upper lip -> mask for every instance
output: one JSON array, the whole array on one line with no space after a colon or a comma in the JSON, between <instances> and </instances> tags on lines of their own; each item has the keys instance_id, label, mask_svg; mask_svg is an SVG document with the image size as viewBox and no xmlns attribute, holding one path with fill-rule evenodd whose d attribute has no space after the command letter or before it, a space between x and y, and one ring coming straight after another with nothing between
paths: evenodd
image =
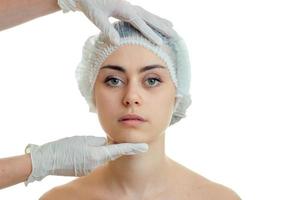
<instances>
[{"instance_id":1,"label":"upper lip","mask_svg":"<svg viewBox=\"0 0 300 200\"><path fill-rule=\"evenodd\" d=\"M125 115L120 118L119 117L119 121L126 120L139 120L144 121L146 120L142 117L138 115L134 114L127 114Z\"/></svg>"}]
</instances>

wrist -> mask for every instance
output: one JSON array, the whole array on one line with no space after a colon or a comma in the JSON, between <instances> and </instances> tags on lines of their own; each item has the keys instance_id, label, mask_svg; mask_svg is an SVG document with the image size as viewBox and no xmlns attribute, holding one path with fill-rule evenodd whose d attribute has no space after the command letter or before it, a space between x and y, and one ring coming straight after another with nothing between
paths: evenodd
<instances>
[{"instance_id":1,"label":"wrist","mask_svg":"<svg viewBox=\"0 0 300 200\"><path fill-rule=\"evenodd\" d=\"M43 159L45 155L42 155L42 153L39 149L39 147L38 145L30 144L25 148L25 153L26 153L30 163L30 173L26 181L25 182L25 186L26 186L30 183L35 181L39 181L46 177L48 175L48 171L43 168L43 166L47 166L47 163L44 163L43 160L45 161L49 161L48 160L47 158Z\"/></svg>"},{"instance_id":2,"label":"wrist","mask_svg":"<svg viewBox=\"0 0 300 200\"><path fill-rule=\"evenodd\" d=\"M26 181L32 172L32 167L31 156L30 154L26 154L22 157L24 157L25 163L26 163L24 169L25 167L25 175L23 180Z\"/></svg>"}]
</instances>

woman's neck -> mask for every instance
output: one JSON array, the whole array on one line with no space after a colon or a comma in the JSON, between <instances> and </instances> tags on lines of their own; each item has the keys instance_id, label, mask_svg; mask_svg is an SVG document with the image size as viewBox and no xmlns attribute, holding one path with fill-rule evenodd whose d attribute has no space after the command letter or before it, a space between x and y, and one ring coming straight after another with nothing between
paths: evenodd
<instances>
[{"instance_id":1,"label":"woman's neck","mask_svg":"<svg viewBox=\"0 0 300 200\"><path fill-rule=\"evenodd\" d=\"M140 197L147 196L151 194L156 194L162 191L167 185L166 183L168 179L168 172L170 168L170 161L165 154L165 136L163 133L161 136L149 144L149 150L145 153L129 156L124 156L117 159L108 163L105 167L106 184L110 184L110 186L113 190L124 194L125 195L131 195L135 196L140 195Z\"/></svg>"}]
</instances>

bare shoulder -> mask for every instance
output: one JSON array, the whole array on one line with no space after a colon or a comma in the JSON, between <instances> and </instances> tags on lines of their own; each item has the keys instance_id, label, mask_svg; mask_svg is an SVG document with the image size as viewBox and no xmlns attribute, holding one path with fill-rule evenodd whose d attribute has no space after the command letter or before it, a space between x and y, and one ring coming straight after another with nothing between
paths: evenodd
<instances>
[{"instance_id":1,"label":"bare shoulder","mask_svg":"<svg viewBox=\"0 0 300 200\"><path fill-rule=\"evenodd\" d=\"M194 194L195 199L199 199L199 197L204 200L241 200L241 198L230 188L221 184L214 182L195 173L195 174L191 182L194 186L192 191Z\"/></svg>"},{"instance_id":2,"label":"bare shoulder","mask_svg":"<svg viewBox=\"0 0 300 200\"><path fill-rule=\"evenodd\" d=\"M221 184L210 181L210 182L200 189L200 187L198 192L202 194L200 195L203 196L203 199L212 200L241 200L241 199L238 195L238 194L228 187Z\"/></svg>"},{"instance_id":3,"label":"bare shoulder","mask_svg":"<svg viewBox=\"0 0 300 200\"><path fill-rule=\"evenodd\" d=\"M50 190L44 194L43 195L39 200L62 200L73 199L73 195L72 195L74 190L67 186L63 185L54 188Z\"/></svg>"},{"instance_id":4,"label":"bare shoulder","mask_svg":"<svg viewBox=\"0 0 300 200\"><path fill-rule=\"evenodd\" d=\"M102 171L102 167L99 167L96 169L88 175L77 178L63 185L55 187L49 191L44 194L39 200L77 200L98 199L109 199L105 195L109 193L106 190L105 184L102 185L104 186L99 188L99 184L101 179L102 174L100 172Z\"/></svg>"},{"instance_id":5,"label":"bare shoulder","mask_svg":"<svg viewBox=\"0 0 300 200\"><path fill-rule=\"evenodd\" d=\"M43 195L39 200L76 200L81 198L82 192L80 185L81 181L77 179L75 179L75 180L63 185L55 187L50 190L44 194Z\"/></svg>"},{"instance_id":6,"label":"bare shoulder","mask_svg":"<svg viewBox=\"0 0 300 200\"><path fill-rule=\"evenodd\" d=\"M201 199L202 200L241 200L241 198L231 189L230 188L218 183L212 181L189 169L179 164L181 173L179 173L181 178L181 184L182 182L181 188L186 188L184 189L187 199L193 200L193 199L197 200Z\"/></svg>"}]
</instances>

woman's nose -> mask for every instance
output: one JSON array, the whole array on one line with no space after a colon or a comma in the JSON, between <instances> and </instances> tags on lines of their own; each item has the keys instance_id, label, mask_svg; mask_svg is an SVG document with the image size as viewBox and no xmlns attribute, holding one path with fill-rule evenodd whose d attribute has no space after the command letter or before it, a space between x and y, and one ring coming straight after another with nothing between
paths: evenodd
<instances>
[{"instance_id":1,"label":"woman's nose","mask_svg":"<svg viewBox=\"0 0 300 200\"><path fill-rule=\"evenodd\" d=\"M123 100L123 104L126 106L141 105L142 101L142 100L139 93L137 88L135 87L130 87L132 88L128 88L126 92Z\"/></svg>"}]
</instances>

